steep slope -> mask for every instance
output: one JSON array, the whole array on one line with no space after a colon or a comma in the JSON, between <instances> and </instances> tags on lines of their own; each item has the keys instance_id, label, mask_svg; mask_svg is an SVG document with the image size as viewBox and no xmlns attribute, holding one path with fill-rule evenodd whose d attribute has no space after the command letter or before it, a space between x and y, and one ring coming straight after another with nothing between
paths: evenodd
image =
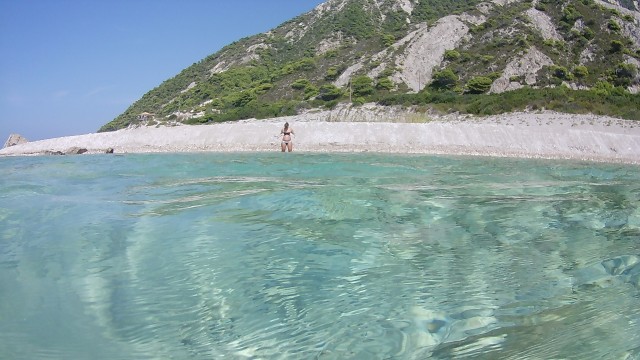
<instances>
[{"instance_id":1,"label":"steep slope","mask_svg":"<svg viewBox=\"0 0 640 360\"><path fill-rule=\"evenodd\" d=\"M565 0L496 0L484 2L477 0L329 0L307 13L293 19L268 32L239 40L189 67L146 94L122 114L99 130L108 131L133 125L173 122L201 123L249 118L263 118L291 115L313 108L329 108L340 102L351 101L357 104L408 94L429 91L452 91L458 94L491 92L497 93L524 88L549 88L564 84L570 88L599 90L605 95L626 93L633 103L638 100L627 93L638 91L640 56L640 13L637 1Z\"/></svg>"}]
</instances>

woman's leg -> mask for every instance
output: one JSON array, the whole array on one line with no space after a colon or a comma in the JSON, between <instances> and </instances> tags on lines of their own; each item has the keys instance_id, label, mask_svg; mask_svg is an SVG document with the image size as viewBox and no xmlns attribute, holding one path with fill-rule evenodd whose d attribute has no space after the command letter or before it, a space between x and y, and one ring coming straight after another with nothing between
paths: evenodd
<instances>
[{"instance_id":1,"label":"woman's leg","mask_svg":"<svg viewBox=\"0 0 640 360\"><path fill-rule=\"evenodd\" d=\"M283 140L281 143L281 151L284 152L285 152L286 146L285 142Z\"/></svg>"},{"instance_id":2,"label":"woman's leg","mask_svg":"<svg viewBox=\"0 0 640 360\"><path fill-rule=\"evenodd\" d=\"M293 143L291 140L288 144L288 151L291 152L292 152L293 144Z\"/></svg>"}]
</instances>

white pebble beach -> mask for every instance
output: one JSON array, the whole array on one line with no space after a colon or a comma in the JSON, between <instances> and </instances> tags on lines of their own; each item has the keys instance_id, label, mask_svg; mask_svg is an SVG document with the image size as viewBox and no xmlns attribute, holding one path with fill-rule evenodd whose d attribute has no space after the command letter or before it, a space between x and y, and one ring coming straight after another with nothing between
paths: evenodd
<instances>
[{"instance_id":1,"label":"white pebble beach","mask_svg":"<svg viewBox=\"0 0 640 360\"><path fill-rule=\"evenodd\" d=\"M202 125L157 126L138 126L111 132L95 133L29 142L0 150L0 156L42 155L64 151L74 147L87 149L87 154L103 153L110 148L116 153L201 152L280 152L280 130L285 122L289 122L295 133L293 138L294 152L362 152L471 155L529 158L568 159L633 164L640 164L640 121L624 120L602 116L564 114L549 112L521 112L487 117L457 116L436 117L426 122L408 122L397 116L389 121L369 121L324 119L320 116L303 115L263 120L250 120Z\"/></svg>"}]
</instances>

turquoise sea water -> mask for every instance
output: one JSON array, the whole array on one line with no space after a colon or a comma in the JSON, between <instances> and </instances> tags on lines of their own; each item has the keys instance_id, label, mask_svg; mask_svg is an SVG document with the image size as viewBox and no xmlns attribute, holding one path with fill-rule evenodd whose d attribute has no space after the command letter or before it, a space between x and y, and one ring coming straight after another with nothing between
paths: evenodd
<instances>
[{"instance_id":1,"label":"turquoise sea water","mask_svg":"<svg viewBox=\"0 0 640 360\"><path fill-rule=\"evenodd\" d=\"M640 168L632 166L516 159L392 155L275 153L271 154L197 154L0 158L0 359L350 359L499 358L640 359Z\"/></svg>"}]
</instances>

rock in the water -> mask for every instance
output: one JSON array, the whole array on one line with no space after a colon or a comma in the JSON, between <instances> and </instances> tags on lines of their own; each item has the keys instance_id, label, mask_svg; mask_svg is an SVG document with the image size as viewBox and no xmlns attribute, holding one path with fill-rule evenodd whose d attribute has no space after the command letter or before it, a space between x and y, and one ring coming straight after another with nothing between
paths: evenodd
<instances>
[{"instance_id":1,"label":"rock in the water","mask_svg":"<svg viewBox=\"0 0 640 360\"><path fill-rule=\"evenodd\" d=\"M629 283L636 287L640 286L640 257L636 255L623 255L618 257L607 259L599 263L594 264L585 268L579 269L573 274L574 286L579 289L596 288L605 288L617 283Z\"/></svg>"},{"instance_id":2,"label":"rock in the water","mask_svg":"<svg viewBox=\"0 0 640 360\"><path fill-rule=\"evenodd\" d=\"M28 142L28 140L22 136L18 134L11 134L7 140L4 145L4 148Z\"/></svg>"},{"instance_id":3,"label":"rock in the water","mask_svg":"<svg viewBox=\"0 0 640 360\"><path fill-rule=\"evenodd\" d=\"M105 153L109 154L113 154L114 153L114 149L112 148L107 148L105 151Z\"/></svg>"},{"instance_id":4,"label":"rock in the water","mask_svg":"<svg viewBox=\"0 0 640 360\"><path fill-rule=\"evenodd\" d=\"M70 155L74 155L86 153L88 150L85 148L75 147L71 147L65 151L65 154Z\"/></svg>"}]
</instances>

